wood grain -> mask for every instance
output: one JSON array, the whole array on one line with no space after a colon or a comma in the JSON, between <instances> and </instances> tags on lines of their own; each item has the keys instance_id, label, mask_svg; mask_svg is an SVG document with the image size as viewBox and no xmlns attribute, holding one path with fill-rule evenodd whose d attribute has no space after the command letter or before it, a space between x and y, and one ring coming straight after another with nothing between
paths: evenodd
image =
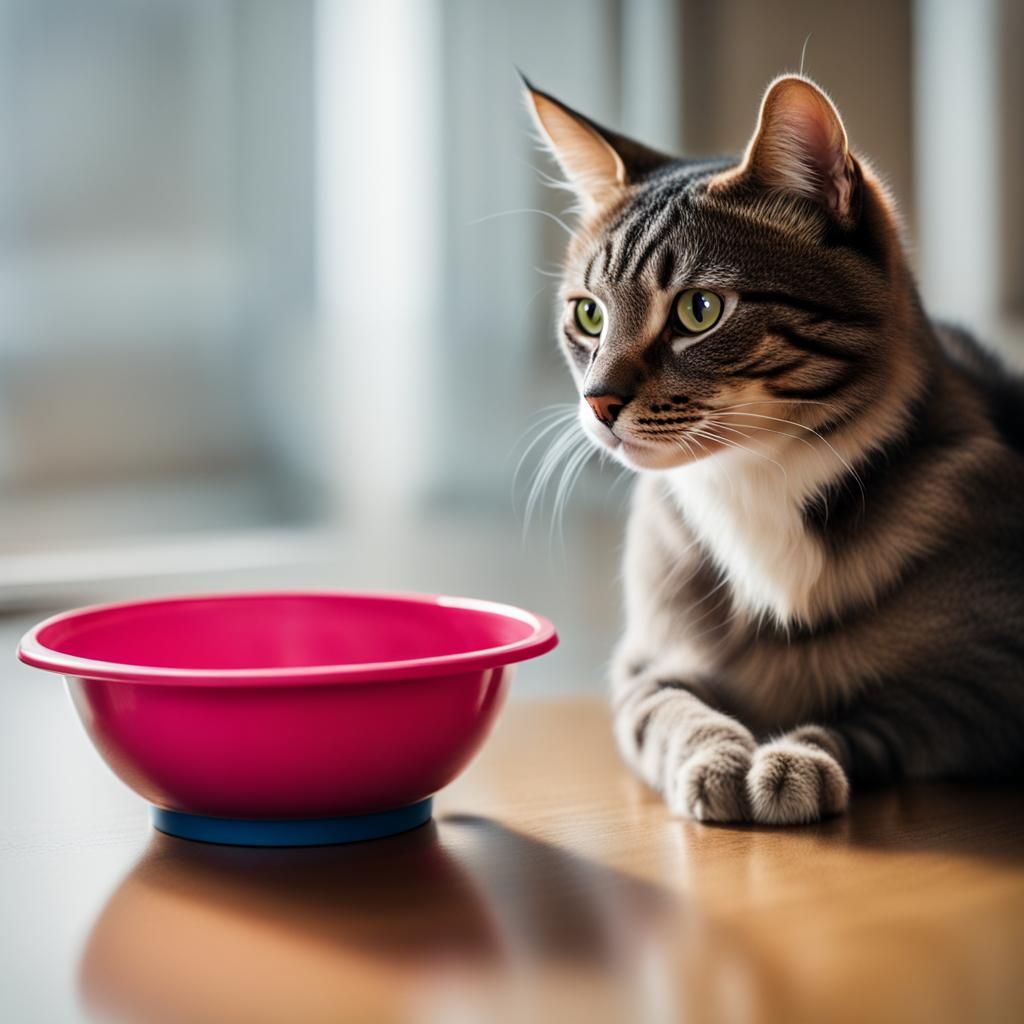
<instances>
[{"instance_id":1,"label":"wood grain","mask_svg":"<svg viewBox=\"0 0 1024 1024\"><path fill-rule=\"evenodd\" d=\"M438 799L435 822L417 831L377 843L311 850L240 850L185 842L151 833L144 850L96 913L81 921L82 941L69 965L53 964L54 984L75 975L83 1012L129 1020L201 1022L322 1021L858 1021L1018 1021L1024 1019L1024 807L1020 789L916 788L857 797L851 815L813 827L785 830L713 827L671 819L659 801L628 775L613 749L607 713L599 700L511 704L477 763ZM52 846L29 870L37 883L76 871L76 850ZM117 843L92 850L124 857Z\"/></svg>"}]
</instances>

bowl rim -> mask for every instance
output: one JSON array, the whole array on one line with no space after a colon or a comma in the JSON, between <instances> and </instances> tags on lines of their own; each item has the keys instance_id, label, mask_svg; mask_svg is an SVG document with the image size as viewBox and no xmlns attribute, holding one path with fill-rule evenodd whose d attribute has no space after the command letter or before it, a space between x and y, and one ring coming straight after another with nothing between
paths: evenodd
<instances>
[{"instance_id":1,"label":"bowl rim","mask_svg":"<svg viewBox=\"0 0 1024 1024\"><path fill-rule=\"evenodd\" d=\"M17 656L22 662L36 668L78 678L150 684L246 686L385 682L478 671L521 662L545 654L559 644L553 624L546 618L513 605L479 599L436 594L319 589L288 589L284 590L218 592L175 595L90 605L67 610L42 620L26 632L18 645ZM41 632L54 625L91 614L166 604L211 601L255 600L320 597L414 603L469 610L514 619L533 628L529 635L512 643L457 653L396 661L267 668L225 669L175 668L112 662L74 656L46 646L38 639Z\"/></svg>"}]
</instances>

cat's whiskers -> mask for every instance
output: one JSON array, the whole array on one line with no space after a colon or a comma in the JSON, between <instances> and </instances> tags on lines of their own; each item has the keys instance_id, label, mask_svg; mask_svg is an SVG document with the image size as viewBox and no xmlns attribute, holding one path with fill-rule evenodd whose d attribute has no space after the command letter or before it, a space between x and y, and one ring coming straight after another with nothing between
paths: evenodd
<instances>
[{"instance_id":1,"label":"cat's whiskers","mask_svg":"<svg viewBox=\"0 0 1024 1024\"><path fill-rule=\"evenodd\" d=\"M522 157L517 157L517 162L534 173L541 184L554 190L568 192L575 200L578 196L576 188L567 180L555 177ZM541 149L546 149L542 140L537 139Z\"/></svg>"},{"instance_id":2,"label":"cat's whiskers","mask_svg":"<svg viewBox=\"0 0 1024 1024\"><path fill-rule=\"evenodd\" d=\"M579 436L582 443L566 461L556 491L551 524L549 531L549 545L552 541L557 528L559 543L564 547L564 511L572 491L586 465L597 451L581 431Z\"/></svg>"},{"instance_id":3,"label":"cat's whiskers","mask_svg":"<svg viewBox=\"0 0 1024 1024\"><path fill-rule=\"evenodd\" d=\"M726 467L722 467L721 471L721 475L727 483L731 492L735 494L736 490L736 483L733 475ZM690 431L692 441L700 446L706 457L715 454L715 449L711 449L700 437L693 436Z\"/></svg>"},{"instance_id":4,"label":"cat's whiskers","mask_svg":"<svg viewBox=\"0 0 1024 1024\"><path fill-rule=\"evenodd\" d=\"M512 448L513 453L534 432L534 436L525 447L517 461L512 477L513 505L517 488L519 476L532 451L553 431L570 424L576 415L576 405L568 403L558 403L538 411L534 418L535 422L526 429Z\"/></svg>"},{"instance_id":5,"label":"cat's whiskers","mask_svg":"<svg viewBox=\"0 0 1024 1024\"><path fill-rule=\"evenodd\" d=\"M624 479L628 479L633 475L633 471L628 465L621 468L609 488L609 493L613 493L617 487L621 484ZM607 459L606 453L602 452L601 455L603 461Z\"/></svg>"},{"instance_id":6,"label":"cat's whiskers","mask_svg":"<svg viewBox=\"0 0 1024 1024\"><path fill-rule=\"evenodd\" d=\"M807 447L816 454L823 468L827 465L825 461L825 453L811 441L803 437L772 428L753 424L742 424L748 430L756 430L762 432L774 434L799 442ZM715 426L720 429L739 434L748 439L753 440L752 436L743 431L719 422L715 421ZM825 522L828 523L828 507L826 503L824 514Z\"/></svg>"},{"instance_id":7,"label":"cat's whiskers","mask_svg":"<svg viewBox=\"0 0 1024 1024\"><path fill-rule=\"evenodd\" d=\"M825 445L847 471L857 484L861 495L862 509L866 511L866 490L862 479L848 460L823 436L816 430L803 424L788 419L749 412L735 412L727 409L725 410L716 410L716 418L725 415L748 417L768 420L789 425L808 432Z\"/></svg>"},{"instance_id":8,"label":"cat's whiskers","mask_svg":"<svg viewBox=\"0 0 1024 1024\"><path fill-rule=\"evenodd\" d=\"M735 449L741 450L761 458L777 467L782 473L787 489L789 485L789 479L788 474L783 464L763 453L717 434L712 431L690 427L687 432L701 436L713 441Z\"/></svg>"},{"instance_id":9,"label":"cat's whiskers","mask_svg":"<svg viewBox=\"0 0 1024 1024\"><path fill-rule=\"evenodd\" d=\"M776 434L798 441L819 454L812 442L804 438L775 429L751 424L744 424L745 428ZM730 426L711 417L708 421L708 426L712 427L717 430L725 430L739 435L749 440L755 440L752 436L734 426Z\"/></svg>"},{"instance_id":10,"label":"cat's whiskers","mask_svg":"<svg viewBox=\"0 0 1024 1024\"><path fill-rule=\"evenodd\" d=\"M559 225L571 238L576 235L571 228L560 218L549 211L536 208L519 208L501 211L478 218L469 222L468 226L477 226L483 223L508 216L523 214L536 214L547 218Z\"/></svg>"},{"instance_id":11,"label":"cat's whiskers","mask_svg":"<svg viewBox=\"0 0 1024 1024\"><path fill-rule=\"evenodd\" d=\"M681 446L685 446L685 449L691 460L696 460L697 456L685 435L684 435L679 438Z\"/></svg>"},{"instance_id":12,"label":"cat's whiskers","mask_svg":"<svg viewBox=\"0 0 1024 1024\"><path fill-rule=\"evenodd\" d=\"M543 268L534 266L533 270L537 273L545 277L546 277L561 281L564 277L564 273L559 271L554 272L546 270Z\"/></svg>"},{"instance_id":13,"label":"cat's whiskers","mask_svg":"<svg viewBox=\"0 0 1024 1024\"><path fill-rule=\"evenodd\" d=\"M529 492L524 517L523 534L524 542L537 505L546 491L552 477L562 461L569 458L580 443L586 443L586 439L578 426L578 422L574 416L573 421L569 424L568 429L553 440L546 450L539 463L534 475Z\"/></svg>"}]
</instances>

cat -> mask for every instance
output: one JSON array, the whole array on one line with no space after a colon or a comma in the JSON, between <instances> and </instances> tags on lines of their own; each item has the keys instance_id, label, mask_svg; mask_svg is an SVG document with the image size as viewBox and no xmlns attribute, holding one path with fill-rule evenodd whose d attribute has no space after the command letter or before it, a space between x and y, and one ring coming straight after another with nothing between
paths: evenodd
<instances>
[{"instance_id":1,"label":"cat","mask_svg":"<svg viewBox=\"0 0 1024 1024\"><path fill-rule=\"evenodd\" d=\"M678 814L712 822L805 823L846 810L851 787L909 779L1018 777L1024 764L1024 388L966 333L928 320L905 256L895 206L868 163L851 152L838 111L824 92L805 76L787 74L767 88L754 135L741 159L676 159L604 129L523 80L534 121L577 196L579 219L565 261L559 341L580 396L578 421L592 442L636 473L624 558L626 625L611 662L614 733L624 759ZM969 323L974 296L960 296Z\"/></svg>"}]
</instances>

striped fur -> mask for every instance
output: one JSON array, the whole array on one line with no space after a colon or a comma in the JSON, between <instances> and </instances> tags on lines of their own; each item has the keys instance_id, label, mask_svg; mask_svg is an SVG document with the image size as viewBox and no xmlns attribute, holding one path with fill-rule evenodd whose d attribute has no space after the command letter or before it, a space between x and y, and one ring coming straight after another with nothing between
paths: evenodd
<instances>
[{"instance_id":1,"label":"striped fur","mask_svg":"<svg viewBox=\"0 0 1024 1024\"><path fill-rule=\"evenodd\" d=\"M743 160L681 160L657 156L597 127L543 94L527 90L539 125L558 158L566 125L582 125L562 166L583 198L584 216L567 252L562 346L580 395L615 396L622 409L611 425L580 403L580 423L596 444L638 472L625 553L626 629L612 663L616 739L628 763L679 812L707 820L795 823L842 811L853 786L911 778L1020 776L1024 760L1024 389L965 333L933 324L921 309L891 202L866 164L850 153L838 114L822 91L805 79L788 76L770 86L755 135ZM684 338L669 326L675 297L692 286L715 291L726 312L708 333ZM575 300L598 299L605 319L599 338L584 336L573 319ZM614 174L586 176L588 147Z\"/></svg>"}]
</instances>

